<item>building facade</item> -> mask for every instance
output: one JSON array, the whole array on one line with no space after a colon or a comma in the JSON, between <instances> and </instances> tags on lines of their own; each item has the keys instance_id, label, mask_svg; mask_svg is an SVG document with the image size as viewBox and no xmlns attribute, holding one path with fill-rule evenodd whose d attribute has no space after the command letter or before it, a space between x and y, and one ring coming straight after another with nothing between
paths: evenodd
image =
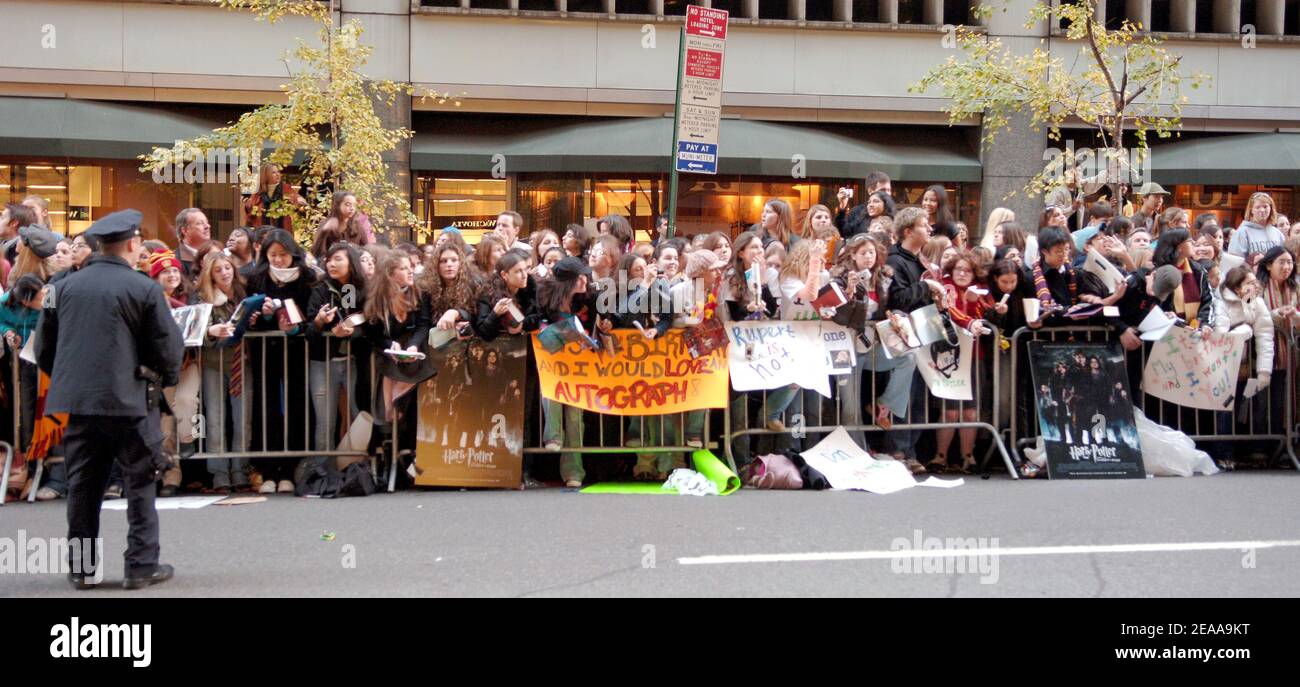
<instances>
[{"instance_id":1,"label":"building facade","mask_svg":"<svg viewBox=\"0 0 1300 687\"><path fill-rule=\"evenodd\" d=\"M1042 200L1012 195L1043 165L1051 147L1044 134L1019 124L982 150L979 120L949 125L942 98L908 91L927 71L955 54L951 26L972 23L968 3L954 0L336 0L342 20L360 19L375 50L366 72L454 96L450 103L412 98L380 112L387 124L413 127L417 136L390 155L393 173L428 226L482 230L501 209L517 208L531 231L620 212L644 230L665 207L679 30L688 3L727 9L732 17L726 52L719 175L683 175L678 200L680 231L738 230L755 221L766 198L785 198L799 212L817 203L832 205L839 187L860 188L868 170L889 172L900 204L917 204L926 185L943 183L958 214L974 229L993 206L1007 205L1023 216L1037 216ZM153 235L173 242L172 218L184 206L205 208L220 237L242 222L237 184L162 182L138 171L138 156L154 146L201 134L262 103L276 101L288 73L282 55L298 37L313 38L315 26L293 17L271 25L204 0L0 0L11 47L0 60L0 195L16 202L31 193L50 198L54 229L74 232L122 206L144 209ZM1153 174L1191 213L1213 212L1235 226L1250 192L1267 189L1292 214L1300 175L1300 3L1285 0L1106 0L1107 23L1129 18L1165 37L1186 68L1211 74L1210 88L1188 92L1181 139L1156 143ZM1024 28L1030 0L1011 0L980 28L1009 46L1027 51L1042 41L1069 63L1079 48L1047 25Z\"/></svg>"}]
</instances>

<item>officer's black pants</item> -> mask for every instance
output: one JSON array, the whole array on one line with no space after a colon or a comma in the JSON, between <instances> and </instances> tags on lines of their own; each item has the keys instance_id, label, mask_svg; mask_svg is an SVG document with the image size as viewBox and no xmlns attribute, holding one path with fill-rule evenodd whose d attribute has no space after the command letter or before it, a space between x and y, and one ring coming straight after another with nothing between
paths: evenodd
<instances>
[{"instance_id":1,"label":"officer's black pants","mask_svg":"<svg viewBox=\"0 0 1300 687\"><path fill-rule=\"evenodd\" d=\"M124 478L129 530L125 562L126 576L131 577L147 576L155 571L159 560L159 526L154 504L157 472L155 454L160 448L161 441L151 446L145 442L142 425L147 418L112 417L71 415L64 438L69 488L67 508L70 541L93 540L99 536L101 505L111 469L116 462ZM78 560L69 560L72 571L94 571L101 562L96 559L84 568ZM70 558L77 555L77 547L69 547Z\"/></svg>"}]
</instances>

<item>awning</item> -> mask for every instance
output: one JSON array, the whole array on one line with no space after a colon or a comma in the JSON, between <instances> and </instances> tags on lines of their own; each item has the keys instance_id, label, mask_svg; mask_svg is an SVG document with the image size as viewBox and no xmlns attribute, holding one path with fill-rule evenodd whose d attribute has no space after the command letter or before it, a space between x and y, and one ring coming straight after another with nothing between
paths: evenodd
<instances>
[{"instance_id":1,"label":"awning","mask_svg":"<svg viewBox=\"0 0 1300 687\"><path fill-rule=\"evenodd\" d=\"M416 118L411 160L413 170L490 173L501 159L507 172L596 173L666 173L672 134L672 120L666 117L614 118L557 118L430 115ZM799 159L804 162L806 177L862 178L873 169L883 171L895 179L973 182L982 180L982 166L963 130L934 128L923 131L849 125L792 124L738 119L723 119L719 140L719 173L790 177Z\"/></svg>"},{"instance_id":2,"label":"awning","mask_svg":"<svg viewBox=\"0 0 1300 687\"><path fill-rule=\"evenodd\" d=\"M238 108L169 106L156 103L132 103L54 98L0 97L0 154L37 156L130 159L149 152L155 144L169 146L177 140L188 139L206 134L238 117Z\"/></svg>"},{"instance_id":3,"label":"awning","mask_svg":"<svg viewBox=\"0 0 1300 687\"><path fill-rule=\"evenodd\" d=\"M1152 146L1152 179L1162 184L1223 184L1300 185L1300 133L1256 133L1194 139Z\"/></svg>"}]
</instances>

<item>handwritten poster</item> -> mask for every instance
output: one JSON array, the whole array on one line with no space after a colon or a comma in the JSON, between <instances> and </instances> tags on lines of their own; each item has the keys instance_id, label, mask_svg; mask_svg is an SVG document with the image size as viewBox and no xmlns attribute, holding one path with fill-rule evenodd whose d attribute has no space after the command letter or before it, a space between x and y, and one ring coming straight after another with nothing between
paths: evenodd
<instances>
[{"instance_id":1,"label":"handwritten poster","mask_svg":"<svg viewBox=\"0 0 1300 687\"><path fill-rule=\"evenodd\" d=\"M1174 327L1152 347L1143 374L1142 388L1145 393L1169 402L1193 408L1217 411L1231 410L1234 406L1239 366L1245 345L1245 338L1239 333L1199 335L1192 330L1182 327Z\"/></svg>"},{"instance_id":2,"label":"handwritten poster","mask_svg":"<svg viewBox=\"0 0 1300 687\"><path fill-rule=\"evenodd\" d=\"M681 329L671 329L663 336L647 340L637 329L613 330L613 351L594 351L571 342L555 353L548 353L534 335L533 343L542 395L548 399L603 414L638 416L677 413L686 411L726 407L728 400L728 366L725 349L718 349L702 357L693 359L687 349Z\"/></svg>"},{"instance_id":3,"label":"handwritten poster","mask_svg":"<svg viewBox=\"0 0 1300 687\"><path fill-rule=\"evenodd\" d=\"M747 391L775 389L794 384L816 391L826 397L830 397L829 360L820 322L775 321L730 322L726 327L730 343L727 356L730 363L731 386L738 391Z\"/></svg>"},{"instance_id":4,"label":"handwritten poster","mask_svg":"<svg viewBox=\"0 0 1300 687\"><path fill-rule=\"evenodd\" d=\"M958 330L959 346L953 346L942 339L918 349L914 353L917 363L917 368L933 396L944 399L959 401L973 401L973 390L971 374L973 351L973 338L964 330Z\"/></svg>"},{"instance_id":5,"label":"handwritten poster","mask_svg":"<svg viewBox=\"0 0 1300 687\"><path fill-rule=\"evenodd\" d=\"M916 481L903 463L891 460L877 460L854 442L843 427L839 427L811 449L800 453L810 467L822 473L833 488L840 489L862 490L880 494L887 494L916 486Z\"/></svg>"},{"instance_id":6,"label":"handwritten poster","mask_svg":"<svg viewBox=\"0 0 1300 687\"><path fill-rule=\"evenodd\" d=\"M523 388L527 372L527 342L523 337L505 336L490 342L475 340L453 343L445 348L428 352L439 373L419 386L419 408L415 460L417 485L516 488L521 480L524 412Z\"/></svg>"}]
</instances>

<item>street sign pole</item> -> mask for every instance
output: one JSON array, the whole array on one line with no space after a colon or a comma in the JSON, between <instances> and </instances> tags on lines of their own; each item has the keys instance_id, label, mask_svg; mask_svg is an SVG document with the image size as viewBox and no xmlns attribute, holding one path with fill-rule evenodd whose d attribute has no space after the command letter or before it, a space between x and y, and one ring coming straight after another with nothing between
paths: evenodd
<instances>
[{"instance_id":1,"label":"street sign pole","mask_svg":"<svg viewBox=\"0 0 1300 687\"><path fill-rule=\"evenodd\" d=\"M685 26L679 31L679 57L677 72L673 129L669 160L670 173L669 186L668 217L667 238L671 239L675 235L677 202L679 179L679 175L676 162L679 130L678 125L681 115L682 89L682 80L686 41Z\"/></svg>"}]
</instances>

